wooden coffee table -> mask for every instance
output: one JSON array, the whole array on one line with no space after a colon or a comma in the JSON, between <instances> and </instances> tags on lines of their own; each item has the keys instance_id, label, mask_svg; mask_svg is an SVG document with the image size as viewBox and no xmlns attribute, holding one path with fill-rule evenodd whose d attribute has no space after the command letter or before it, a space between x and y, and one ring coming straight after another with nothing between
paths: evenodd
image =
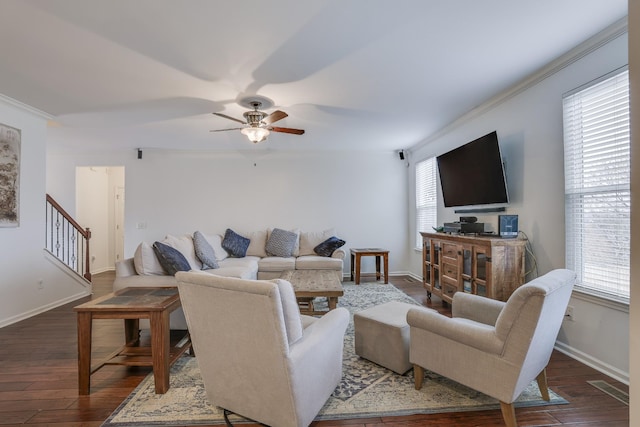
<instances>
[{"instance_id":1,"label":"wooden coffee table","mask_svg":"<svg viewBox=\"0 0 640 427\"><path fill-rule=\"evenodd\" d=\"M170 339L169 314L181 306L177 287L137 288L125 288L80 305L73 308L77 313L78 339L79 395L88 395L90 391L90 375L106 365L153 366L156 393L163 394L169 389L169 367L192 345L187 331L173 346ZM92 319L124 319L125 345L117 350L95 366L91 366ZM151 347L141 347L139 340L139 319L150 319Z\"/></svg>"},{"instance_id":2,"label":"wooden coffee table","mask_svg":"<svg viewBox=\"0 0 640 427\"><path fill-rule=\"evenodd\" d=\"M328 312L324 311L315 310L313 303L314 297L326 297L328 302L328 310L334 310L337 306L338 298L344 295L344 291L340 280L336 271L328 270L287 270L281 275L281 279L289 281L292 285L300 307L301 314L312 315L322 315Z\"/></svg>"}]
</instances>

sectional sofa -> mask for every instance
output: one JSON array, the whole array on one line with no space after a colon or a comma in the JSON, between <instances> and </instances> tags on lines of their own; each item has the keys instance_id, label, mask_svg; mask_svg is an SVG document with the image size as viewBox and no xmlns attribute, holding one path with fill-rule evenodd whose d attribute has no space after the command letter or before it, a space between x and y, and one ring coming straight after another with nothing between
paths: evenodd
<instances>
[{"instance_id":1,"label":"sectional sofa","mask_svg":"<svg viewBox=\"0 0 640 427\"><path fill-rule=\"evenodd\" d=\"M133 257L116 262L116 276L113 287L117 290L127 287L135 287L178 286L174 275L176 271L199 270L220 276L247 279L271 279L280 277L285 270L332 270L342 281L345 252L340 247L345 243L337 237L334 229L307 232L298 230L285 230L274 228L249 232L236 232L229 229L223 234L210 234L199 232L178 236L168 235L163 240L152 243L142 242L138 245ZM171 329L186 329L186 324L182 310L177 310L171 314ZM163 249L180 258L178 270L174 270L176 263L167 265Z\"/></svg>"}]
</instances>

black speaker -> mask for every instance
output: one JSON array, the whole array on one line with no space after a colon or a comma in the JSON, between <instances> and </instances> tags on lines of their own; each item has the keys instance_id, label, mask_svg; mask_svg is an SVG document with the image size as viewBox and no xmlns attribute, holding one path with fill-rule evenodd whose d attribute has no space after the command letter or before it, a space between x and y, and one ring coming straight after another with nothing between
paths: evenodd
<instances>
[{"instance_id":1,"label":"black speaker","mask_svg":"<svg viewBox=\"0 0 640 427\"><path fill-rule=\"evenodd\" d=\"M516 238L518 235L518 215L499 215L499 235L503 238Z\"/></svg>"},{"instance_id":2,"label":"black speaker","mask_svg":"<svg viewBox=\"0 0 640 427\"><path fill-rule=\"evenodd\" d=\"M405 158L404 152L405 151L401 150L398 152L399 158L400 160L404 160Z\"/></svg>"}]
</instances>

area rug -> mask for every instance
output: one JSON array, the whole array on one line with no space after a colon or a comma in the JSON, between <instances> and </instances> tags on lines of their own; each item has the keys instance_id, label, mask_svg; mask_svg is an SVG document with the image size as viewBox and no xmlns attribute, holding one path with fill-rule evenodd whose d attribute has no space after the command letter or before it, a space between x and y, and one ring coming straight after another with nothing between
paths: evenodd
<instances>
[{"instance_id":1,"label":"area rug","mask_svg":"<svg viewBox=\"0 0 640 427\"><path fill-rule=\"evenodd\" d=\"M421 390L415 390L412 370L402 376L357 356L354 351L353 313L393 300L416 304L414 300L393 286L375 283L355 285L348 281L344 285L344 294L337 305L347 308L351 314L351 319L345 335L343 365L343 379L315 420L323 420L420 414L498 409L500 404L494 399L428 371ZM101 426L105 427L182 426L193 426L209 424L224 424L223 411L208 402L197 363L197 358L185 356L176 362L170 372L170 388L165 395L155 395L152 373L147 377ZM551 402L542 401L536 382L534 380L515 403L516 407L569 403L551 391ZM247 422L243 418L232 416L231 420ZM313 305L322 306L327 301L318 300Z\"/></svg>"}]
</instances>

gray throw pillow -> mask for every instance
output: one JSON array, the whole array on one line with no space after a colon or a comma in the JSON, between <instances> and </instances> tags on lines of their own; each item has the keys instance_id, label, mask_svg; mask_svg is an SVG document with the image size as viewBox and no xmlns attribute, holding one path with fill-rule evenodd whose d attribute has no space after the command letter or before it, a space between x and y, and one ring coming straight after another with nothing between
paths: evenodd
<instances>
[{"instance_id":1,"label":"gray throw pillow","mask_svg":"<svg viewBox=\"0 0 640 427\"><path fill-rule=\"evenodd\" d=\"M160 263L165 271L170 275L174 275L179 271L187 271L191 270L190 264L181 252L174 248L165 244L156 241L153 245L153 248Z\"/></svg>"},{"instance_id":2,"label":"gray throw pillow","mask_svg":"<svg viewBox=\"0 0 640 427\"><path fill-rule=\"evenodd\" d=\"M251 240L238 234L231 229L227 229L225 233L224 237L222 241L222 247L228 252L231 257L241 258L245 256Z\"/></svg>"},{"instance_id":3,"label":"gray throw pillow","mask_svg":"<svg viewBox=\"0 0 640 427\"><path fill-rule=\"evenodd\" d=\"M330 257L335 250L343 246L346 242L334 236L333 236L318 245L314 249L315 253L321 256Z\"/></svg>"},{"instance_id":4,"label":"gray throw pillow","mask_svg":"<svg viewBox=\"0 0 640 427\"><path fill-rule=\"evenodd\" d=\"M194 247L196 255L200 260L203 264L203 269L215 269L219 268L219 266L214 249L213 248L202 233L198 231L193 233L193 239Z\"/></svg>"},{"instance_id":5,"label":"gray throw pillow","mask_svg":"<svg viewBox=\"0 0 640 427\"><path fill-rule=\"evenodd\" d=\"M278 228L274 228L271 233L267 241L265 248L268 254L272 256L283 257L292 257L298 236L296 233Z\"/></svg>"}]
</instances>

